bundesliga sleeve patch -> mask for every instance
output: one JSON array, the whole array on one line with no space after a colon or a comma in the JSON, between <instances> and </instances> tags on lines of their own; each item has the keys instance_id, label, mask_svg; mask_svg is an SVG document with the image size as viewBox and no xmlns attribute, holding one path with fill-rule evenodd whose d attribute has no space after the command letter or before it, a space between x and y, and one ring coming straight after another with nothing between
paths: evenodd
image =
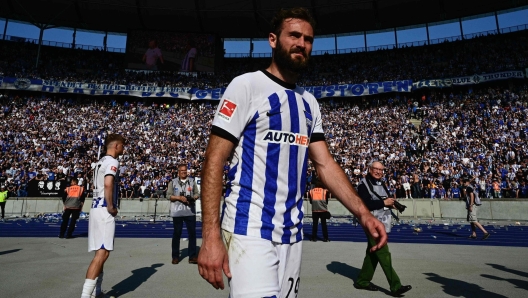
<instances>
[{"instance_id":1,"label":"bundesliga sleeve patch","mask_svg":"<svg viewBox=\"0 0 528 298\"><path fill-rule=\"evenodd\" d=\"M117 172L117 168L115 166L111 166L111 169L110 167L111 171L116 172Z\"/></svg>"},{"instance_id":2,"label":"bundesliga sleeve patch","mask_svg":"<svg viewBox=\"0 0 528 298\"><path fill-rule=\"evenodd\" d=\"M218 116L222 119L227 122L230 122L233 116L236 111L237 106L238 105L233 102L226 99L223 99L223 101L220 109L218 113Z\"/></svg>"}]
</instances>

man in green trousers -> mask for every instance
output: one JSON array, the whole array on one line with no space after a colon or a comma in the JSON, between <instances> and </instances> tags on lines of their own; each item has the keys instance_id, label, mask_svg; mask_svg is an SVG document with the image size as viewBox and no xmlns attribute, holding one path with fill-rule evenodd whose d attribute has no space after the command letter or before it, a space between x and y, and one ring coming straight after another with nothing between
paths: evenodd
<instances>
[{"instance_id":1,"label":"man in green trousers","mask_svg":"<svg viewBox=\"0 0 528 298\"><path fill-rule=\"evenodd\" d=\"M384 167L380 162L374 161L369 166L369 171L366 177L362 178L358 188L358 193L368 208L372 211L373 215L385 225L386 232L389 233L391 228L391 214L390 209L394 207L395 200L389 197L389 192L386 186L382 180L384 173ZM400 296L413 288L409 285L402 285L398 276L392 266L392 260L388 245L374 252L369 251L377 242L367 234L368 244L362 268L354 286L358 289L373 291L377 291L379 288L371 283L377 265L379 262L389 283L392 296Z\"/></svg>"}]
</instances>

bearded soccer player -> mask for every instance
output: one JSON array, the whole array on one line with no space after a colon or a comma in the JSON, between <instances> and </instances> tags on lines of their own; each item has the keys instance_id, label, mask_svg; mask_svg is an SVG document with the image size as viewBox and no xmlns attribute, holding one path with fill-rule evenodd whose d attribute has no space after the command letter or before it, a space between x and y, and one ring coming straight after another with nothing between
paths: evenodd
<instances>
[{"instance_id":1,"label":"bearded soccer player","mask_svg":"<svg viewBox=\"0 0 528 298\"><path fill-rule=\"evenodd\" d=\"M234 79L227 88L215 116L202 172L202 195L203 241L198 259L200 275L216 288L224 288L222 270L229 279L231 298L245 297L284 297L298 293L302 250L303 200L306 185L307 159L310 157L322 182L349 210L355 214L368 233L378 242L371 250L377 250L386 244L387 238L383 225L372 216L359 197L343 171L331 156L324 137L319 106L314 96L295 85L298 77L307 66L314 38L314 21L307 9L295 8L279 11L272 21L272 31L269 35L269 42L273 52L272 63L267 69L242 75ZM229 161L228 183L221 221L219 214L220 199L222 195L222 181L223 165Z\"/></svg>"},{"instance_id":2,"label":"bearded soccer player","mask_svg":"<svg viewBox=\"0 0 528 298\"><path fill-rule=\"evenodd\" d=\"M121 135L115 134L110 134L105 138L106 151L106 155L95 164L93 180L93 196L92 207L90 213L88 235L88 251L95 251L95 255L87 271L81 298L98 297L104 297L101 287L103 279L103 266L114 246L115 218L118 212L117 208L119 173L118 171L119 163L117 159L124 151L125 140Z\"/></svg>"}]
</instances>

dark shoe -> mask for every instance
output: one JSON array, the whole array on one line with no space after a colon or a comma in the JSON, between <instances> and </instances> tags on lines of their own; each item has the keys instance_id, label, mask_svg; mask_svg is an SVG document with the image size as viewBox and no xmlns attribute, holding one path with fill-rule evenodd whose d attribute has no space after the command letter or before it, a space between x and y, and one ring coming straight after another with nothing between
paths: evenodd
<instances>
[{"instance_id":1,"label":"dark shoe","mask_svg":"<svg viewBox=\"0 0 528 298\"><path fill-rule=\"evenodd\" d=\"M407 292L412 289L412 286L410 285L404 285L406 286L401 286L397 291L390 293L394 296L399 296Z\"/></svg>"},{"instance_id":2,"label":"dark shoe","mask_svg":"<svg viewBox=\"0 0 528 298\"><path fill-rule=\"evenodd\" d=\"M179 263L179 259L177 258L173 258L172 260L172 264L178 264Z\"/></svg>"},{"instance_id":3,"label":"dark shoe","mask_svg":"<svg viewBox=\"0 0 528 298\"><path fill-rule=\"evenodd\" d=\"M63 235L59 235L59 238L62 239L65 237Z\"/></svg>"},{"instance_id":4,"label":"dark shoe","mask_svg":"<svg viewBox=\"0 0 528 298\"><path fill-rule=\"evenodd\" d=\"M67 235L66 238L66 239L70 239L75 238L71 235Z\"/></svg>"},{"instance_id":5,"label":"dark shoe","mask_svg":"<svg viewBox=\"0 0 528 298\"><path fill-rule=\"evenodd\" d=\"M364 286L359 286L358 284L354 283L354 287L357 289L363 290L374 291L378 291L378 287L374 285L371 283L370 283L366 286L362 287Z\"/></svg>"},{"instance_id":6,"label":"dark shoe","mask_svg":"<svg viewBox=\"0 0 528 298\"><path fill-rule=\"evenodd\" d=\"M322 241L326 242L330 242L330 240L331 239L327 238Z\"/></svg>"},{"instance_id":7,"label":"dark shoe","mask_svg":"<svg viewBox=\"0 0 528 298\"><path fill-rule=\"evenodd\" d=\"M483 240L487 239L490 235L491 234L487 233L483 235L485 236L482 237L482 241Z\"/></svg>"},{"instance_id":8,"label":"dark shoe","mask_svg":"<svg viewBox=\"0 0 528 298\"><path fill-rule=\"evenodd\" d=\"M472 235L467 238L469 239L476 239L477 237Z\"/></svg>"},{"instance_id":9,"label":"dark shoe","mask_svg":"<svg viewBox=\"0 0 528 298\"><path fill-rule=\"evenodd\" d=\"M197 257L193 257L189 258L189 264L197 264L198 262Z\"/></svg>"},{"instance_id":10,"label":"dark shoe","mask_svg":"<svg viewBox=\"0 0 528 298\"><path fill-rule=\"evenodd\" d=\"M317 242L317 239L313 237L309 239L311 240L309 241L316 242Z\"/></svg>"}]
</instances>

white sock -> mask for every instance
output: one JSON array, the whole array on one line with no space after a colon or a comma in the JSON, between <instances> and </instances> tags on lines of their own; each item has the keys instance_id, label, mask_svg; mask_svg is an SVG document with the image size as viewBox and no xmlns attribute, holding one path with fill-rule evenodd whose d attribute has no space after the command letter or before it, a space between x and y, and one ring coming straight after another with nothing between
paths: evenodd
<instances>
[{"instance_id":1,"label":"white sock","mask_svg":"<svg viewBox=\"0 0 528 298\"><path fill-rule=\"evenodd\" d=\"M102 293L102 285L104 273L103 270L99 275L96 281L96 284L94 289L92 293L96 297Z\"/></svg>"},{"instance_id":2,"label":"white sock","mask_svg":"<svg viewBox=\"0 0 528 298\"><path fill-rule=\"evenodd\" d=\"M93 291L96 285L96 280L89 279L85 279L85 281L83 287L81 298L88 298L92 297L91 294Z\"/></svg>"}]
</instances>

